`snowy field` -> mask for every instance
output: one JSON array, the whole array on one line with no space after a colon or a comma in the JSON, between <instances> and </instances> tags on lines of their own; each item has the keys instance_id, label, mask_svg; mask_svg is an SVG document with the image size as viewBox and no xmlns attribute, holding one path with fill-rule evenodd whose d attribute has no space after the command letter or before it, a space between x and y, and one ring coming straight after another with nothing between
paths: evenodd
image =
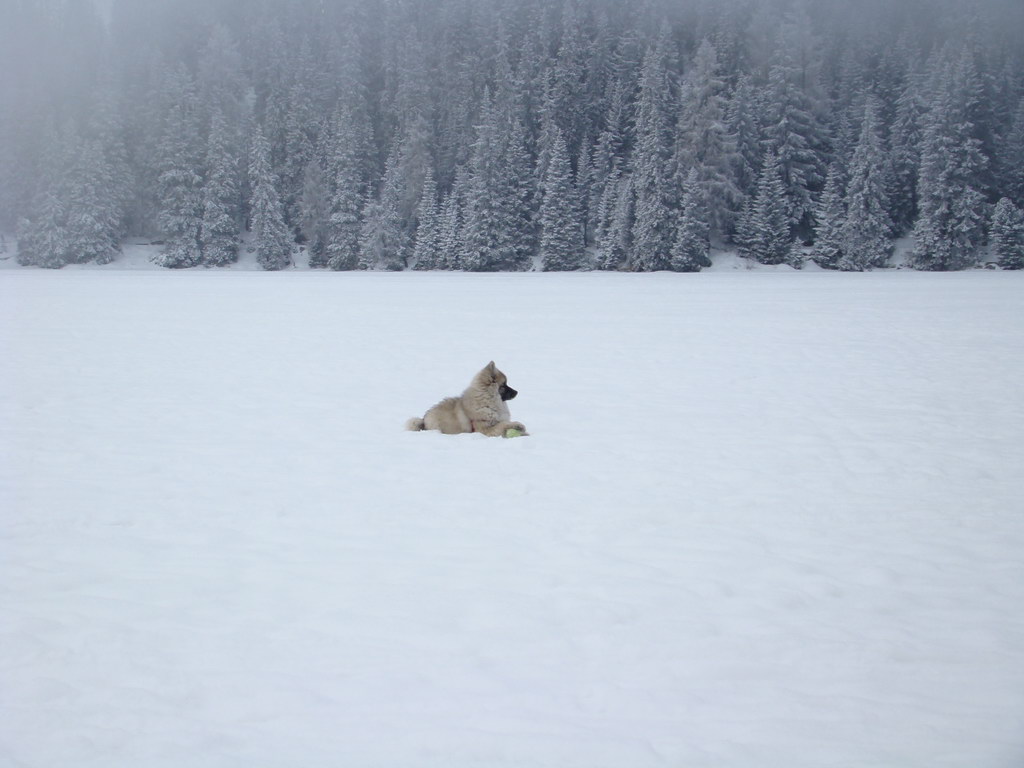
<instances>
[{"instance_id":1,"label":"snowy field","mask_svg":"<svg viewBox=\"0 0 1024 768\"><path fill-rule=\"evenodd\" d=\"M879 272L859 275L725 268L695 275L537 274L506 275L88 270L0 271L0 765L24 768L284 768L325 766L463 768L733 768L1019 768L1024 756L1024 274ZM402 432L403 421L461 388L492 357L520 392L510 409L534 434L515 440Z\"/></svg>"}]
</instances>

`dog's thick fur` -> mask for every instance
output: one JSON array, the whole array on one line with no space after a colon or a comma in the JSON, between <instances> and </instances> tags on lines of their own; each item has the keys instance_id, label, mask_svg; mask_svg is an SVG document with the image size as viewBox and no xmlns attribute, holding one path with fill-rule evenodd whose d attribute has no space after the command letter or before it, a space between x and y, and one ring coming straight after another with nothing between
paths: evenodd
<instances>
[{"instance_id":1,"label":"dog's thick fur","mask_svg":"<svg viewBox=\"0 0 1024 768\"><path fill-rule=\"evenodd\" d=\"M428 430L438 430L444 434L454 434L478 432L487 436L504 436L506 430L513 428L527 435L526 429L521 423L510 420L510 413L506 401L514 398L519 393L507 385L507 378L492 361L476 374L468 388L458 397L446 398L428 410L423 418L411 418L406 423L406 429L411 431Z\"/></svg>"}]
</instances>

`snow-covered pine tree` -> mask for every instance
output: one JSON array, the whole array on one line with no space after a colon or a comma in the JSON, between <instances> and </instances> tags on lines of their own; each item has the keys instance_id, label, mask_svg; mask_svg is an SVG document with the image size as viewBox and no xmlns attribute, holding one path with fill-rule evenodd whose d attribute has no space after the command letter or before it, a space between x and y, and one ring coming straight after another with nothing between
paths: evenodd
<instances>
[{"instance_id":1,"label":"snow-covered pine tree","mask_svg":"<svg viewBox=\"0 0 1024 768\"><path fill-rule=\"evenodd\" d=\"M19 225L19 263L58 269L69 263L109 263L118 251L122 220L121 195L99 139L82 138L69 127L59 135L51 134L52 155L44 162L39 180L41 189L31 209L31 220L23 220Z\"/></svg>"},{"instance_id":2,"label":"snow-covered pine tree","mask_svg":"<svg viewBox=\"0 0 1024 768\"><path fill-rule=\"evenodd\" d=\"M588 225L591 219L591 209L599 206L599 199L595 182L595 174L593 163L592 147L584 144L581 148L581 153L577 160L575 182L576 195L578 200L578 214L585 247L593 242L593 234Z\"/></svg>"},{"instance_id":3,"label":"snow-covered pine tree","mask_svg":"<svg viewBox=\"0 0 1024 768\"><path fill-rule=\"evenodd\" d=\"M440 210L439 231L439 243L440 251L436 260L437 269L461 270L462 238L462 208L457 190L453 189L444 199Z\"/></svg>"},{"instance_id":4,"label":"snow-covered pine tree","mask_svg":"<svg viewBox=\"0 0 1024 768\"><path fill-rule=\"evenodd\" d=\"M909 232L918 214L918 180L921 159L922 125L926 111L923 95L923 78L916 73L909 73L904 87L898 98L894 123L890 131L890 156L892 168L892 174L889 188L890 212L894 227L894 235Z\"/></svg>"},{"instance_id":5,"label":"snow-covered pine tree","mask_svg":"<svg viewBox=\"0 0 1024 768\"><path fill-rule=\"evenodd\" d=\"M491 168L493 217L495 224L491 254L492 269L511 271L529 269L538 248L537 220L540 203L540 186L528 148L529 138L522 119L527 111L522 102L522 95L514 90L515 80L510 71L508 62L504 62L505 73L496 85L496 97L488 111L486 97L479 127L491 124L494 130L489 131L493 141L494 161ZM480 158L476 155L474 146L474 155L471 159L471 168L481 168ZM484 136L478 129L478 138Z\"/></svg>"},{"instance_id":6,"label":"snow-covered pine tree","mask_svg":"<svg viewBox=\"0 0 1024 768\"><path fill-rule=\"evenodd\" d=\"M401 201L404 183L396 170L401 159L393 152L389 159L386 167L380 199L368 201L363 210L363 224L360 237L360 258L359 265L361 269L384 269L390 271L401 271L405 266L408 253L409 239L401 214Z\"/></svg>"},{"instance_id":7,"label":"snow-covered pine tree","mask_svg":"<svg viewBox=\"0 0 1024 768\"><path fill-rule=\"evenodd\" d=\"M237 179L238 173L238 163L234 154L226 120L220 109L215 109L212 116L206 156L207 176L203 189L203 212L201 230L199 235L203 263L212 266L223 266L236 261L240 244Z\"/></svg>"},{"instance_id":8,"label":"snow-covered pine tree","mask_svg":"<svg viewBox=\"0 0 1024 768\"><path fill-rule=\"evenodd\" d=\"M538 247L537 227L535 221L540 200L540 193L527 146L526 130L521 121L510 112L505 115L500 141L502 162L500 167L503 171L500 184L502 205L508 225L503 237L501 269L517 271L529 269Z\"/></svg>"},{"instance_id":9,"label":"snow-covered pine tree","mask_svg":"<svg viewBox=\"0 0 1024 768\"><path fill-rule=\"evenodd\" d=\"M442 257L441 244L441 225L440 212L437 199L437 187L432 170L428 168L424 181L416 216L417 220L413 253L414 270L433 270L439 268L439 262Z\"/></svg>"},{"instance_id":10,"label":"snow-covered pine tree","mask_svg":"<svg viewBox=\"0 0 1024 768\"><path fill-rule=\"evenodd\" d=\"M538 132L535 151L536 157L535 173L539 195L543 196L543 181L547 174L547 169L558 125L557 105L555 95L555 87L553 81L553 73L549 68L544 70L541 75L543 87L543 97L539 106L538 125Z\"/></svg>"},{"instance_id":11,"label":"snow-covered pine tree","mask_svg":"<svg viewBox=\"0 0 1024 768\"><path fill-rule=\"evenodd\" d=\"M397 253L392 267L403 268L412 256L416 221L416 213L426 176L433 169L430 148L430 127L427 119L418 106L410 106L402 119L399 136L395 142L385 170L382 192L382 200L389 209L394 220L388 224L397 234ZM415 103L426 98L421 94L415 99L411 96L404 96L405 100ZM414 79L419 80L426 76L420 72ZM403 85L402 92L413 86Z\"/></svg>"},{"instance_id":12,"label":"snow-covered pine tree","mask_svg":"<svg viewBox=\"0 0 1024 768\"><path fill-rule=\"evenodd\" d=\"M329 237L330 213L330 204L329 189L325 179L319 157L313 156L304 170L302 192L299 199L299 230L306 242L306 248L309 258L309 266L313 268L327 267L327 249Z\"/></svg>"},{"instance_id":13,"label":"snow-covered pine tree","mask_svg":"<svg viewBox=\"0 0 1024 768\"><path fill-rule=\"evenodd\" d=\"M301 216L300 204L306 168L315 155L318 139L317 77L311 41L305 34L300 41L290 69L291 80L287 92L287 104L284 120L283 162L276 166L278 181L277 186L282 202L282 212L289 229L298 230Z\"/></svg>"},{"instance_id":14,"label":"snow-covered pine tree","mask_svg":"<svg viewBox=\"0 0 1024 768\"><path fill-rule=\"evenodd\" d=\"M540 213L541 233L540 254L544 271L558 271L577 270L582 267L584 251L583 235L578 205L566 143L560 131L556 131L543 187L544 195Z\"/></svg>"},{"instance_id":15,"label":"snow-covered pine tree","mask_svg":"<svg viewBox=\"0 0 1024 768\"><path fill-rule=\"evenodd\" d=\"M102 148L98 141L85 140L80 143L69 174L67 192L67 214L68 260L75 263L95 262L101 264L110 263L120 250L121 212L119 194L112 172L104 157Z\"/></svg>"},{"instance_id":16,"label":"snow-covered pine tree","mask_svg":"<svg viewBox=\"0 0 1024 768\"><path fill-rule=\"evenodd\" d=\"M635 218L633 226L630 268L634 271L652 271L670 269L671 252L675 237L673 191L670 187L673 140L671 83L666 61L668 41L664 34L656 46L649 50L644 60L638 108L632 182L635 193Z\"/></svg>"},{"instance_id":17,"label":"snow-covered pine tree","mask_svg":"<svg viewBox=\"0 0 1024 768\"><path fill-rule=\"evenodd\" d=\"M186 268L198 265L202 259L199 238L203 213L203 192L202 187L203 153L199 138L201 134L201 117L193 79L183 64L167 75L164 86L167 106L163 119L161 138L158 146L159 168L157 187L160 206L158 221L166 240L165 250L153 259L158 265L170 268Z\"/></svg>"},{"instance_id":18,"label":"snow-covered pine tree","mask_svg":"<svg viewBox=\"0 0 1024 768\"><path fill-rule=\"evenodd\" d=\"M24 266L36 266L48 268L60 268L69 262L70 241L66 221L67 169L74 139L66 133L62 137L51 126L46 132L46 142L51 148L51 152L41 159L39 171L35 180L38 190L27 207L26 214L16 222L16 233L18 241L17 262Z\"/></svg>"},{"instance_id":19,"label":"snow-covered pine tree","mask_svg":"<svg viewBox=\"0 0 1024 768\"><path fill-rule=\"evenodd\" d=\"M289 135L289 129L296 125L295 118L289 119L289 115L301 110L308 115L308 111L299 107L293 111L292 96L302 96L301 91L293 89L293 46L299 46L299 40L289 40L283 25L283 19L265 19L262 25L259 57L253 62L256 98L252 118L259 126L268 145L269 168L276 180L275 186L281 199L282 217L287 215L281 177L287 178L288 172L292 170L288 165L288 159L298 144L296 134Z\"/></svg>"},{"instance_id":20,"label":"snow-covered pine tree","mask_svg":"<svg viewBox=\"0 0 1024 768\"><path fill-rule=\"evenodd\" d=\"M977 39L968 37L956 65L957 74L955 80L960 92L957 101L964 105L964 114L973 126L971 134L976 141L986 163L976 171L974 183L987 201L998 199L996 178L998 145L1002 143L998 134L998 119L995 113L1002 108L1001 104L997 106L993 74L979 71L978 62L986 56L987 52ZM983 212L986 216L992 211L990 206Z\"/></svg>"},{"instance_id":21,"label":"snow-covered pine tree","mask_svg":"<svg viewBox=\"0 0 1024 768\"><path fill-rule=\"evenodd\" d=\"M386 230L384 207L380 200L371 198L366 201L361 215L362 223L359 238L358 268L362 270L371 270L379 267L383 262L383 254L393 245L394 240L388 237Z\"/></svg>"},{"instance_id":22,"label":"snow-covered pine tree","mask_svg":"<svg viewBox=\"0 0 1024 768\"><path fill-rule=\"evenodd\" d=\"M709 217L704 201L704 191L697 169L691 167L684 184L682 202L682 214L678 224L676 238L671 254L671 269L680 272L695 272L710 266Z\"/></svg>"},{"instance_id":23,"label":"snow-covered pine tree","mask_svg":"<svg viewBox=\"0 0 1024 768\"><path fill-rule=\"evenodd\" d=\"M551 98L554 123L565 141L569 158L578 157L586 137L589 133L587 94L587 43L582 26L581 9L575 2L566 2L562 7L562 32L558 50L551 65ZM547 178L548 170L545 166L543 178Z\"/></svg>"},{"instance_id":24,"label":"snow-covered pine tree","mask_svg":"<svg viewBox=\"0 0 1024 768\"><path fill-rule=\"evenodd\" d=\"M124 138L124 124L121 101L125 98L118 90L113 70L104 70L101 83L96 87L95 107L86 122L85 137L95 143L102 160L102 194L109 219L110 232L109 236L117 251L121 240L127 233L127 213L134 194L134 178L129 163Z\"/></svg>"},{"instance_id":25,"label":"snow-covered pine tree","mask_svg":"<svg viewBox=\"0 0 1024 768\"><path fill-rule=\"evenodd\" d=\"M820 266L827 269L838 269L843 255L844 240L843 235L846 222L846 210L841 180L842 172L840 164L836 163L829 167L824 189L815 214L816 227L814 243L811 258Z\"/></svg>"},{"instance_id":26,"label":"snow-covered pine tree","mask_svg":"<svg viewBox=\"0 0 1024 768\"><path fill-rule=\"evenodd\" d=\"M327 265L333 271L358 269L360 262L360 241L362 230L362 198L358 193L356 183L346 179L344 171L339 174L339 179L336 190L331 202L331 210L328 228L328 237L326 249Z\"/></svg>"},{"instance_id":27,"label":"snow-covered pine tree","mask_svg":"<svg viewBox=\"0 0 1024 768\"><path fill-rule=\"evenodd\" d=\"M465 218L472 181L472 174L465 166L455 170L453 186L444 199L441 206L440 239L441 255L438 261L438 269L462 270L465 246Z\"/></svg>"},{"instance_id":28,"label":"snow-covered pine tree","mask_svg":"<svg viewBox=\"0 0 1024 768\"><path fill-rule=\"evenodd\" d=\"M992 249L998 264L1002 269L1015 270L1024 269L1024 214L1008 197L1004 197L996 204L991 225L991 237Z\"/></svg>"},{"instance_id":29,"label":"snow-covered pine tree","mask_svg":"<svg viewBox=\"0 0 1024 768\"><path fill-rule=\"evenodd\" d=\"M764 98L763 89L757 88L747 73L742 73L739 77L736 85L726 106L726 119L728 134L734 143L735 151L733 162L732 175L740 195L737 208L741 211L748 200L754 193L762 162L760 117L766 110L761 106ZM737 226L740 214L735 217Z\"/></svg>"},{"instance_id":30,"label":"snow-covered pine tree","mask_svg":"<svg viewBox=\"0 0 1024 768\"><path fill-rule=\"evenodd\" d=\"M999 155L999 167L1001 183L1001 187L1005 195L1018 207L1024 206L1024 98L1020 98L1009 130L1001 145Z\"/></svg>"},{"instance_id":31,"label":"snow-covered pine tree","mask_svg":"<svg viewBox=\"0 0 1024 768\"><path fill-rule=\"evenodd\" d=\"M611 173L602 182L602 192L597 204L593 209L588 225L593 227L593 241L596 247L597 255L595 267L602 268L601 264L603 260L607 233L610 226L616 197L616 185L622 174L618 167L615 167Z\"/></svg>"},{"instance_id":32,"label":"snow-covered pine tree","mask_svg":"<svg viewBox=\"0 0 1024 768\"><path fill-rule=\"evenodd\" d=\"M507 219L507 212L502 195L503 190L498 115L493 106L489 91L485 91L470 168L471 174L469 193L464 214L462 268L468 271L496 271L507 255L502 247L506 243L508 230L515 225Z\"/></svg>"},{"instance_id":33,"label":"snow-covered pine tree","mask_svg":"<svg viewBox=\"0 0 1024 768\"><path fill-rule=\"evenodd\" d=\"M270 167L270 145L258 124L253 132L249 172L250 182L253 190L252 207L252 228L258 263L266 270L283 270L292 263L293 240L284 220L281 201L277 188L277 180Z\"/></svg>"},{"instance_id":34,"label":"snow-covered pine tree","mask_svg":"<svg viewBox=\"0 0 1024 768\"><path fill-rule=\"evenodd\" d=\"M838 163L842 166L843 176L847 177L860 128L859 121L864 112L865 101L876 84L871 74L867 72L862 60L867 54L858 47L846 47L835 64L837 70L833 75L828 98L826 118L831 140L831 165Z\"/></svg>"},{"instance_id":35,"label":"snow-covered pine tree","mask_svg":"<svg viewBox=\"0 0 1024 768\"><path fill-rule=\"evenodd\" d=\"M850 177L846 194L846 215L842 233L842 255L838 263L840 269L846 271L861 271L874 267L884 266L893 250L893 244L889 236L893 228L892 221L888 214L889 202L886 185L888 179L886 157L879 130L878 105L870 97L866 104L861 133L851 162Z\"/></svg>"},{"instance_id":36,"label":"snow-covered pine tree","mask_svg":"<svg viewBox=\"0 0 1024 768\"><path fill-rule=\"evenodd\" d=\"M596 244L601 240L601 229L607 225L613 204L608 204L608 199L614 201L619 172L626 159L626 141L628 118L628 85L621 76L610 81L608 87L610 91L606 98L609 105L604 127L599 135L592 158L591 203L588 213L587 227Z\"/></svg>"},{"instance_id":37,"label":"snow-covered pine tree","mask_svg":"<svg viewBox=\"0 0 1024 768\"><path fill-rule=\"evenodd\" d=\"M602 203L606 211L606 222L601 228L597 242L598 247L597 268L604 270L619 270L627 265L631 251L631 233L633 228L634 195L630 177L616 170L606 185Z\"/></svg>"},{"instance_id":38,"label":"snow-covered pine tree","mask_svg":"<svg viewBox=\"0 0 1024 768\"><path fill-rule=\"evenodd\" d=\"M125 156L131 181L126 190L125 210L126 230L130 234L161 238L160 211L162 203L159 180L162 160L160 146L163 136L163 122L168 106L166 102L167 90L164 86L164 68L152 62L145 73L132 73L136 76L123 84L121 103L125 105L120 118L123 122Z\"/></svg>"},{"instance_id":39,"label":"snow-covered pine tree","mask_svg":"<svg viewBox=\"0 0 1024 768\"><path fill-rule=\"evenodd\" d=\"M337 59L334 69L335 85L338 101L335 112L333 138L335 155L341 148L338 143L344 142L356 164L355 176L360 182L357 192L363 196L368 195L370 181L379 175L380 151L374 140L374 113L367 71L367 46L372 44L369 39L361 38L362 30L359 24L348 23L348 14L343 6L337 6L341 17L347 22L338 26L338 44L331 47L331 52Z\"/></svg>"},{"instance_id":40,"label":"snow-covered pine tree","mask_svg":"<svg viewBox=\"0 0 1024 768\"><path fill-rule=\"evenodd\" d=\"M818 152L827 143L812 94L816 95L816 73L812 70L813 52L818 45L804 10L798 6L782 25L773 63L769 73L766 126L769 147L778 157L790 228L795 233L807 227L813 214L813 193L820 189L824 179Z\"/></svg>"},{"instance_id":41,"label":"snow-covered pine tree","mask_svg":"<svg viewBox=\"0 0 1024 768\"><path fill-rule=\"evenodd\" d=\"M357 115L350 106L341 106L337 111L334 119L333 154L330 165L333 178L325 253L328 267L333 270L353 270L359 266L364 195L363 158L359 150L362 145L361 132L357 126Z\"/></svg>"},{"instance_id":42,"label":"snow-covered pine tree","mask_svg":"<svg viewBox=\"0 0 1024 768\"><path fill-rule=\"evenodd\" d=\"M43 191L38 194L33 206L33 218L20 220L17 227L18 245L17 261L24 266L37 266L49 268L59 268L68 263L70 244L66 223L66 212L57 189L48 185Z\"/></svg>"},{"instance_id":43,"label":"snow-covered pine tree","mask_svg":"<svg viewBox=\"0 0 1024 768\"><path fill-rule=\"evenodd\" d=\"M914 229L915 246L911 258L912 267L923 270L942 271L964 269L976 263L978 248L982 240L986 205L981 189L981 173L988 161L981 151L981 142L973 136L974 127L969 116L970 100L963 82L973 74L956 63L947 63L939 65L933 77L932 94L925 125L918 189L920 214Z\"/></svg>"},{"instance_id":44,"label":"snow-covered pine tree","mask_svg":"<svg viewBox=\"0 0 1024 768\"><path fill-rule=\"evenodd\" d=\"M719 70L718 55L713 44L706 39L699 47L692 67L685 77L680 94L680 116L676 134L676 170L679 186L690 185L688 177L690 169L696 170L697 183L704 198L703 206L710 230L720 235L733 231L736 214L740 208L742 196L735 182L734 169L741 158L735 148L734 138L727 133L725 122L725 82Z\"/></svg>"},{"instance_id":45,"label":"snow-covered pine tree","mask_svg":"<svg viewBox=\"0 0 1024 768\"><path fill-rule=\"evenodd\" d=\"M799 264L791 232L791 217L785 194L785 187L783 183L781 161L777 155L771 153L765 157L755 194L741 217L738 234L742 238L739 244L746 255L766 265Z\"/></svg>"}]
</instances>

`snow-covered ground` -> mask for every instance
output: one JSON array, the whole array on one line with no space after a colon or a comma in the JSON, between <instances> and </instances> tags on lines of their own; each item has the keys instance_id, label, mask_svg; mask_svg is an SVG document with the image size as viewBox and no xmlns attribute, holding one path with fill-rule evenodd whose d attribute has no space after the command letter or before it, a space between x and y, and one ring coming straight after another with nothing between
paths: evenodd
<instances>
[{"instance_id":1,"label":"snow-covered ground","mask_svg":"<svg viewBox=\"0 0 1024 768\"><path fill-rule=\"evenodd\" d=\"M268 273L250 271L4 270L0 280L0 766L290 768L294 766L635 768L696 766L769 767L1017 768L1024 755L1024 274L979 271L954 274L751 271L726 263L701 275ZM462 387L492 357L520 391L511 411L534 435L512 440L402 432L402 422Z\"/></svg>"}]
</instances>

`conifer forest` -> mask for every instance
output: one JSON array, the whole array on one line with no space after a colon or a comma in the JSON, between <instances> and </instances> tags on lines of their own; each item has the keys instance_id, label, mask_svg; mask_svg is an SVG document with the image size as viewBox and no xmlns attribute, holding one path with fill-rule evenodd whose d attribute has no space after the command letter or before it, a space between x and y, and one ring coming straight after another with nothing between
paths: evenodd
<instances>
[{"instance_id":1,"label":"conifer forest","mask_svg":"<svg viewBox=\"0 0 1024 768\"><path fill-rule=\"evenodd\" d=\"M988 264L1020 269L1024 262L1024 4L1017 0L344 0L115 0L95 7L90 0L5 0L0 29L0 231L16 241L20 263L48 267L116 260L126 237L159 242L158 263L169 268L228 265L250 248L265 270L286 268L302 247L312 267L326 269L698 271L709 264L710 247L730 249L761 263L860 271L889 265L897 241L908 243L906 265L923 270L957 270Z\"/></svg>"}]
</instances>

